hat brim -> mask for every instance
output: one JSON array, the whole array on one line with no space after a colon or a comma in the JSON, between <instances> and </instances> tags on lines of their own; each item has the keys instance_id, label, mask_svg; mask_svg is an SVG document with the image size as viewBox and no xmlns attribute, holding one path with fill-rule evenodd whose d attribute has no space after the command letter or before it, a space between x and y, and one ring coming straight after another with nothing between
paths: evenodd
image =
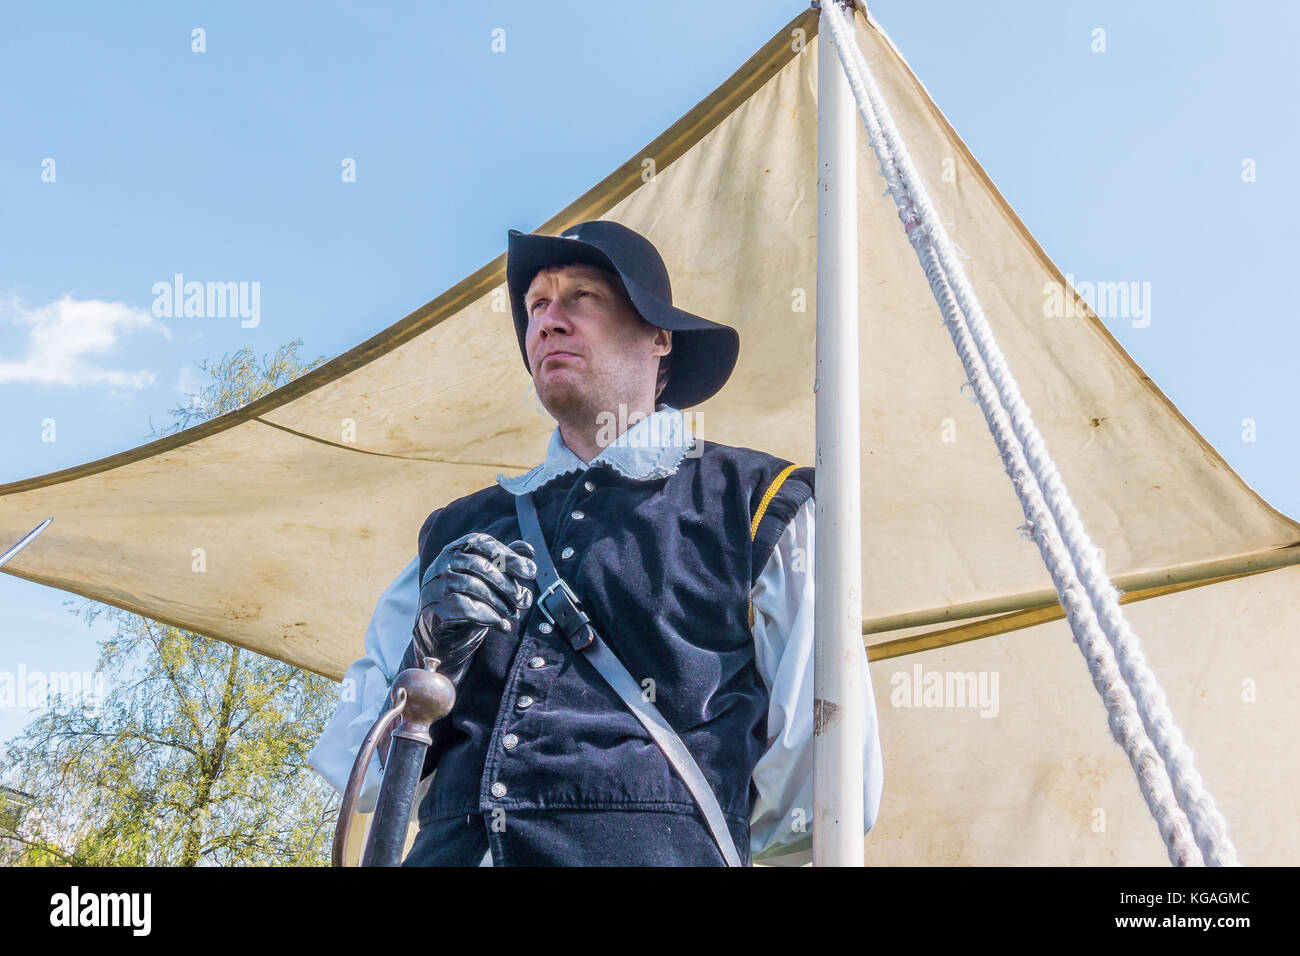
<instances>
[{"instance_id":1,"label":"hat brim","mask_svg":"<svg viewBox=\"0 0 1300 956\"><path fill-rule=\"evenodd\" d=\"M532 373L526 350L527 315L523 305L526 292L537 272L549 267L577 263L595 265L619 274L633 306L641 317L653 326L674 332L670 378L657 401L679 409L702 403L721 389L734 369L739 354L739 335L735 329L709 320L666 303L623 274L600 249L579 239L528 234L512 229L509 233L507 260L507 283L518 341L525 366Z\"/></svg>"}]
</instances>

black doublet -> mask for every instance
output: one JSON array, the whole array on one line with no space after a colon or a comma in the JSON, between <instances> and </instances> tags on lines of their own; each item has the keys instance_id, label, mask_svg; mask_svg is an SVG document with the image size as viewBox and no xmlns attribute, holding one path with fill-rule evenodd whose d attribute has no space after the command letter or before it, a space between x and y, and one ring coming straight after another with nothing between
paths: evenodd
<instances>
[{"instance_id":1,"label":"black doublet","mask_svg":"<svg viewBox=\"0 0 1300 956\"><path fill-rule=\"evenodd\" d=\"M699 440L672 474L643 480L628 477L603 461L553 479L533 492L540 521L559 573L569 582L596 629L677 731L716 793L745 864L749 862L752 773L767 746L768 691L757 668L749 617L749 593L790 520L812 493L813 473L767 453ZM487 824L495 863L614 862L719 864L723 862L688 791L642 726L588 662L544 622L535 605L523 614L519 632L490 632L463 681L453 713L435 725L425 773L438 769L419 809L419 863L476 864L483 855L482 831ZM497 484L452 502L428 516L419 536L420 577L447 543L471 531L485 532L505 543L521 537L512 492ZM762 519L751 539L752 520L762 510ZM477 839L464 840L467 823Z\"/></svg>"}]
</instances>

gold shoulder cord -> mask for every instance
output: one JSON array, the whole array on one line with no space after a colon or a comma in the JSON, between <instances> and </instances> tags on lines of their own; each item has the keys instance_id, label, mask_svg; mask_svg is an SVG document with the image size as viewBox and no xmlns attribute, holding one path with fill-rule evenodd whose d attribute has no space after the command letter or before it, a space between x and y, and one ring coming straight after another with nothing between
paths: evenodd
<instances>
[{"instance_id":1,"label":"gold shoulder cord","mask_svg":"<svg viewBox=\"0 0 1300 956\"><path fill-rule=\"evenodd\" d=\"M755 538L760 523L772 498L774 497L789 474L798 467L797 464L790 464L781 471L772 482L764 494L753 517L751 525L751 544ZM752 629L754 621L754 615L751 595L748 604L748 615L749 625Z\"/></svg>"}]
</instances>

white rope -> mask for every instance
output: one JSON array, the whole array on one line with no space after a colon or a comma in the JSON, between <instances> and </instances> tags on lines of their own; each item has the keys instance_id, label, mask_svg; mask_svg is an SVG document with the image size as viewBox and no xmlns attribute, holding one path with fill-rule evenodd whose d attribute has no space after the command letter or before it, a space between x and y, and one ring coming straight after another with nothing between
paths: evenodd
<instances>
[{"instance_id":1,"label":"white rope","mask_svg":"<svg viewBox=\"0 0 1300 956\"><path fill-rule=\"evenodd\" d=\"M1112 733L1128 754L1174 863L1237 864L1235 849L1226 834L1226 824L1195 769L1192 754L1173 720L1165 697L1118 605L1118 595L1102 570L1100 556L1088 536L998 346L880 94L860 49L850 36L846 15L831 0L822 4L822 12L908 236L924 268L1023 507L1097 687L1107 704ZM1188 825L1200 850L1185 846ZM1151 760L1152 743L1160 759ZM1175 807L1169 802L1171 780ZM1152 773L1163 761L1163 773Z\"/></svg>"}]
</instances>

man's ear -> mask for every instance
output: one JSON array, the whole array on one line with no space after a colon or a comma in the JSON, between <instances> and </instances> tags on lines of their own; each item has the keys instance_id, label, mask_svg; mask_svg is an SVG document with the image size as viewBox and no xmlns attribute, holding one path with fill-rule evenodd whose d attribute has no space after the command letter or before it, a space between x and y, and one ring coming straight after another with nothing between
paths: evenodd
<instances>
[{"instance_id":1,"label":"man's ear","mask_svg":"<svg viewBox=\"0 0 1300 956\"><path fill-rule=\"evenodd\" d=\"M664 355L670 353L672 346L672 330L656 329L654 340L655 350L654 354L659 355Z\"/></svg>"},{"instance_id":2,"label":"man's ear","mask_svg":"<svg viewBox=\"0 0 1300 956\"><path fill-rule=\"evenodd\" d=\"M657 329L654 338L654 354L659 356L658 366L656 376L655 401L657 402L666 386L670 374L671 330Z\"/></svg>"}]
</instances>

